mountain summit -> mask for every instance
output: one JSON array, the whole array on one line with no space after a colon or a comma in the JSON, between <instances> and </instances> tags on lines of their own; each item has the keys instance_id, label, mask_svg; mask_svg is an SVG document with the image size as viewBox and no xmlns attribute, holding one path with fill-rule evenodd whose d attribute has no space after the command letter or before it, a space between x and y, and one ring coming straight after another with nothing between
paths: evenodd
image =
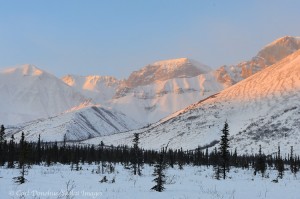
<instances>
[{"instance_id":1,"label":"mountain summit","mask_svg":"<svg viewBox=\"0 0 300 199\"><path fill-rule=\"evenodd\" d=\"M0 98L0 121L5 124L15 124L36 119L55 115L80 104L86 100L83 96L54 76L32 65L27 64L2 70L0 73L0 92L3 97Z\"/></svg>"},{"instance_id":2,"label":"mountain summit","mask_svg":"<svg viewBox=\"0 0 300 199\"><path fill-rule=\"evenodd\" d=\"M225 121L229 124L230 134L231 150L236 148L239 153L245 153L254 154L261 145L265 153L270 154L277 150L279 144L282 151L287 152L290 150L290 146L294 146L295 152L300 153L300 134L299 130L300 120L300 49L294 53L274 64L244 80L222 91L184 109L175 113L159 122L139 131L140 135L140 142L143 147L159 149L167 144L172 148L196 149L199 146L205 147L207 145L214 146L220 138L222 129ZM133 134L129 134L118 135L96 139L88 143L101 140L108 144L112 143L127 144L131 142Z\"/></svg>"},{"instance_id":3,"label":"mountain summit","mask_svg":"<svg viewBox=\"0 0 300 199\"><path fill-rule=\"evenodd\" d=\"M286 36L281 38L280 38L269 44L262 49L257 55L257 57L263 58L265 62L266 65L271 65L284 58L288 55L291 54L299 49L300 49L300 37L296 37Z\"/></svg>"},{"instance_id":4,"label":"mountain summit","mask_svg":"<svg viewBox=\"0 0 300 199\"><path fill-rule=\"evenodd\" d=\"M35 66L36 65L29 64L25 64L23 65L11 68L6 69L0 72L1 74L5 74L9 75L11 74L27 76L39 76L43 74L45 72L43 71Z\"/></svg>"},{"instance_id":5,"label":"mountain summit","mask_svg":"<svg viewBox=\"0 0 300 199\"><path fill-rule=\"evenodd\" d=\"M187 58L178 58L180 59L175 59L160 61L148 65L137 71L133 72L125 82L126 87L132 88L133 87L147 85L155 82L156 81L164 81L169 79L178 78L194 77L204 73L206 73L212 70L210 67Z\"/></svg>"},{"instance_id":6,"label":"mountain summit","mask_svg":"<svg viewBox=\"0 0 300 199\"><path fill-rule=\"evenodd\" d=\"M112 99L115 94L117 88L120 84L120 81L115 78L116 77L108 76L99 76L95 75L91 76L81 76L71 75L67 75L62 78L62 81L72 87L77 91L83 94L84 96L93 100L93 102L98 103L104 104L111 99Z\"/></svg>"},{"instance_id":7,"label":"mountain summit","mask_svg":"<svg viewBox=\"0 0 300 199\"><path fill-rule=\"evenodd\" d=\"M224 84L228 87L242 80L247 78L271 65L276 63L291 54L300 49L300 37L285 36L285 37L280 38L267 45L258 52L258 54L249 61L245 61L240 63L236 65L232 65L228 66L226 65L222 66L215 71L215 74L218 81Z\"/></svg>"}]
</instances>

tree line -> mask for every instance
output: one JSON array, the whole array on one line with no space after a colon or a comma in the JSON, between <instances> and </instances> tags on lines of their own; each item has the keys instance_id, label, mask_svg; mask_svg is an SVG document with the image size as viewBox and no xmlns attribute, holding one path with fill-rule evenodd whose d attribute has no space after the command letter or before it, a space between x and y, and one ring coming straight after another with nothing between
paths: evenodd
<instances>
[{"instance_id":1,"label":"tree line","mask_svg":"<svg viewBox=\"0 0 300 199\"><path fill-rule=\"evenodd\" d=\"M293 147L287 157L283 157L280 152L280 147L278 146L276 155L265 155L262 151L260 146L256 154L248 155L239 155L237 150L230 151L229 127L226 121L220 139L219 146L212 150L204 149L200 147L194 150L170 149L166 147L159 151L153 150L149 150L141 148L139 142L139 134L134 134L133 146L131 147L124 145L118 146L106 145L102 142L97 145L84 145L67 143L66 139L62 142L43 142L40 136L36 142L27 142L24 133L22 133L20 141L16 142L13 135L8 139L4 139L5 135L5 129L3 124L0 129L0 166L20 169L20 176L15 179L17 183L22 183L26 182L25 175L31 165L38 165L42 164L48 166L58 163L70 165L72 169L79 170L81 164L96 164L103 165L104 162L110 165L117 163L121 164L132 171L133 175L142 175L143 164L154 165L154 182L157 184L152 188L157 191L164 191L165 176L164 171L166 167L177 167L182 170L186 165L213 167L215 172L215 179L226 179L229 171L231 167L246 169L253 169L254 174L260 174L263 178L267 169L276 169L278 172L278 178L282 178L286 170L290 169L295 175L298 171L300 166L300 157L294 154Z\"/></svg>"}]
</instances>

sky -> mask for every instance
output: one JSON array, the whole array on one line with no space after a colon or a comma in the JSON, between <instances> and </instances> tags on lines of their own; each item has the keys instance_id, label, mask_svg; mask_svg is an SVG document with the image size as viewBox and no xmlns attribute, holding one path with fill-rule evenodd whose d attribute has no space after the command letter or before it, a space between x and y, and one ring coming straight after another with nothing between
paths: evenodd
<instances>
[{"instance_id":1,"label":"sky","mask_svg":"<svg viewBox=\"0 0 300 199\"><path fill-rule=\"evenodd\" d=\"M300 0L253 0L249 1L233 0L113 0L50 0L46 1L34 0L0 0L0 69L23 64L32 64L59 77L69 74L82 75L108 75L120 78L125 78L133 71L137 70L146 65L159 60L187 57L215 68L225 64L236 64L242 61L251 59L264 46L276 39L287 35L294 36L300 36L300 28L299 24L300 14Z\"/></svg>"}]
</instances>

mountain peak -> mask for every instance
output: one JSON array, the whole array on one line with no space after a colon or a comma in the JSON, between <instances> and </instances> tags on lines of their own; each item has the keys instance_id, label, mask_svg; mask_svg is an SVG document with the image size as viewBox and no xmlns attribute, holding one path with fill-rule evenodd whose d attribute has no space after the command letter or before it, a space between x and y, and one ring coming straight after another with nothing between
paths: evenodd
<instances>
[{"instance_id":1,"label":"mountain peak","mask_svg":"<svg viewBox=\"0 0 300 199\"><path fill-rule=\"evenodd\" d=\"M190 61L189 60L188 58L177 58L175 59L163 60L154 62L152 65L167 65L172 64L174 66L175 64L180 65L184 64Z\"/></svg>"},{"instance_id":2,"label":"mountain peak","mask_svg":"<svg viewBox=\"0 0 300 199\"><path fill-rule=\"evenodd\" d=\"M15 66L17 67L8 68L2 71L3 74L10 74L14 73L19 74L25 76L39 76L43 74L45 72L34 65L30 64L23 64L25 65Z\"/></svg>"},{"instance_id":3,"label":"mountain peak","mask_svg":"<svg viewBox=\"0 0 300 199\"><path fill-rule=\"evenodd\" d=\"M142 85L147 85L152 83L156 81L162 81L175 78L190 77L194 77L212 70L207 66L187 58L177 58L179 59L174 59L158 61L151 64L147 65L139 70L133 72L125 82L127 87L134 87Z\"/></svg>"},{"instance_id":4,"label":"mountain peak","mask_svg":"<svg viewBox=\"0 0 300 199\"><path fill-rule=\"evenodd\" d=\"M200 69L206 72L210 71L211 69L207 66L203 64L188 58L177 58L175 59L163 60L154 62L153 64L149 64L148 66L158 66L156 67L167 68L172 68L174 69L186 66L187 65L198 67ZM146 67L143 68L146 68L147 66Z\"/></svg>"},{"instance_id":5,"label":"mountain peak","mask_svg":"<svg viewBox=\"0 0 300 199\"><path fill-rule=\"evenodd\" d=\"M107 86L112 86L116 84L118 84L119 80L112 76L103 76L95 75L83 76L71 75L67 75L63 77L62 76L62 81L63 81L70 86L76 86L81 85L82 88L87 87L91 88L97 87L97 84L103 84ZM90 90L92 89L88 89L86 90Z\"/></svg>"},{"instance_id":6,"label":"mountain peak","mask_svg":"<svg viewBox=\"0 0 300 199\"><path fill-rule=\"evenodd\" d=\"M35 66L36 65L26 64L24 65L21 66L21 67L23 74L23 75L30 76L38 76L44 73L43 72L43 71Z\"/></svg>"},{"instance_id":7,"label":"mountain peak","mask_svg":"<svg viewBox=\"0 0 300 199\"><path fill-rule=\"evenodd\" d=\"M300 37L288 36L283 36L285 37L281 37L272 42L265 47L267 47L277 45L286 45L290 43L297 43L300 39Z\"/></svg>"},{"instance_id":8,"label":"mountain peak","mask_svg":"<svg viewBox=\"0 0 300 199\"><path fill-rule=\"evenodd\" d=\"M300 49L300 37L284 36L272 42L266 46L259 52L257 56L263 58L265 62L267 65L271 65L277 62L285 57L290 54Z\"/></svg>"}]
</instances>

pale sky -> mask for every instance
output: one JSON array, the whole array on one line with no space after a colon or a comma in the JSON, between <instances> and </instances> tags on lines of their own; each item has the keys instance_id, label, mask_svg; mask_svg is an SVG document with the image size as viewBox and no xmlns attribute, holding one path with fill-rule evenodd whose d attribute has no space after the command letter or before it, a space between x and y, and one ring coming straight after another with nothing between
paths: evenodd
<instances>
[{"instance_id":1,"label":"pale sky","mask_svg":"<svg viewBox=\"0 0 300 199\"><path fill-rule=\"evenodd\" d=\"M184 57L188 57L208 65L214 68L224 64L235 64L242 61L251 59L262 47L274 40L285 35L300 36L300 28L299 24L300 14L300 0L252 0L248 1L238 0L141 0L51 0L47 1L35 0L0 0L0 68L29 63L60 77L66 74L87 75L110 75L119 78L125 78L133 71L153 62L160 60Z\"/></svg>"}]
</instances>

